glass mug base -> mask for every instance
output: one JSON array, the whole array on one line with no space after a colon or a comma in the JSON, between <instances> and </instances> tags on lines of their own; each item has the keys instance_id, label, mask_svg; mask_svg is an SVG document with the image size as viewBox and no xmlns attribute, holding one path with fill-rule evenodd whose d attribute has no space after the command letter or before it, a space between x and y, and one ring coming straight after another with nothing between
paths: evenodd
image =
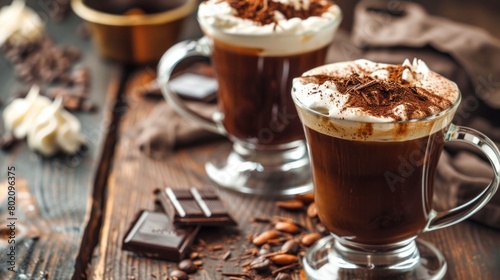
<instances>
[{"instance_id":1,"label":"glass mug base","mask_svg":"<svg viewBox=\"0 0 500 280\"><path fill-rule=\"evenodd\" d=\"M312 191L313 187L311 179L311 170L306 146L303 141L299 141L294 144L283 149L259 151L254 149L250 149L238 141L236 141L232 144L225 144L215 151L205 166L207 174L210 178L220 186L237 192L256 195L272 197L289 196Z\"/></svg>"},{"instance_id":2,"label":"glass mug base","mask_svg":"<svg viewBox=\"0 0 500 280\"><path fill-rule=\"evenodd\" d=\"M431 244L422 240L414 240L404 247L393 250L375 253L358 250L348 249L343 246L331 235L320 240L313 245L304 257L303 262L304 270L308 278L312 280L359 279L442 279L446 273L447 265L443 255Z\"/></svg>"}]
</instances>

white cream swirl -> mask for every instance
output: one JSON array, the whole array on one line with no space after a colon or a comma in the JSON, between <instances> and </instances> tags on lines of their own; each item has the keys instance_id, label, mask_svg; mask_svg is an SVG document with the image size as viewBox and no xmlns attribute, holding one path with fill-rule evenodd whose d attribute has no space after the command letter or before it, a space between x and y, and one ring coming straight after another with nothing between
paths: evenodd
<instances>
[{"instance_id":1,"label":"white cream swirl","mask_svg":"<svg viewBox=\"0 0 500 280\"><path fill-rule=\"evenodd\" d=\"M340 8L335 4L331 6L320 16L313 16L303 19L296 17L288 19L278 11L274 11L274 18L276 23L268 24L261 24L252 20L238 17L237 12L228 2L217 0L209 0L200 4L198 11L198 20L204 32L211 37L238 46L261 49L263 55L281 55L299 53L320 48L330 43L333 39L334 34L342 18L342 14ZM295 9L308 9L310 1L284 0L268 0L278 2L295 7Z\"/></svg>"},{"instance_id":2,"label":"white cream swirl","mask_svg":"<svg viewBox=\"0 0 500 280\"><path fill-rule=\"evenodd\" d=\"M323 79L318 83L306 78L297 78L293 79L292 95L297 105L297 109L303 123L307 126L328 135L350 139L376 140L393 139L406 140L422 137L445 127L450 122L457 103L460 99L460 92L455 83L432 71L420 60L415 60L411 64L407 59L402 66L405 68L401 75L400 83L424 89L444 102L449 102L454 109L447 114L436 114L448 108L441 109L432 105L428 108L436 117L427 121L416 121L411 123L401 124L393 117L389 115L385 116L374 114L369 110L359 107L347 105L350 97L349 93L339 91L334 79ZM304 73L303 76L322 76L336 78L345 78L355 73L362 77L368 76L376 80L386 80L396 78L390 74L395 65L374 62L367 60L361 59L353 61L341 62L320 66ZM406 112L407 107L413 104L395 102L390 110L402 121L415 120L421 119L417 113L424 113L416 110L409 117ZM361 134L367 124L371 125L370 135ZM318 113L329 118L320 117L310 112ZM373 103L371 107L377 107Z\"/></svg>"},{"instance_id":3,"label":"white cream swirl","mask_svg":"<svg viewBox=\"0 0 500 280\"><path fill-rule=\"evenodd\" d=\"M14 0L11 5L4 6L0 10L0 24L1 28L0 33L0 47L6 40L15 45L28 41L36 40L41 37L44 31L44 23L35 11L29 7L25 6L24 1Z\"/></svg>"},{"instance_id":4,"label":"white cream swirl","mask_svg":"<svg viewBox=\"0 0 500 280\"><path fill-rule=\"evenodd\" d=\"M326 81L322 84L304 83L301 78L296 78L293 83L294 96L303 104L307 107L327 114L332 117L355 121L370 122L392 122L395 120L391 117L387 117L375 116L366 111L356 107L345 107L350 94L340 93L333 81ZM411 65L407 59L402 66L408 67L403 72L401 78L410 85L420 87L427 90L435 95L443 98L454 104L459 95L458 89L455 83L434 72L430 71L423 61L419 60L415 60ZM375 79L385 80L389 79L389 67L393 67L393 65L378 63L363 59L352 61L335 63L318 67L303 74L304 76L320 74L335 77L346 77L355 72L362 76L370 76ZM399 116L405 121L410 117L404 114L404 105L399 105L393 108L394 113ZM319 92L322 94L310 94L315 92Z\"/></svg>"},{"instance_id":5,"label":"white cream swirl","mask_svg":"<svg viewBox=\"0 0 500 280\"><path fill-rule=\"evenodd\" d=\"M51 156L61 151L70 154L76 153L84 142L84 138L81 134L81 125L78 119L63 108L62 103L62 99L58 98L51 102L49 98L39 95L39 88L35 86L31 89L26 98L21 98L13 100L5 109L3 113L4 124L7 132L12 133L15 138L22 139L26 137L28 146L31 149L37 151L46 156Z\"/></svg>"}]
</instances>

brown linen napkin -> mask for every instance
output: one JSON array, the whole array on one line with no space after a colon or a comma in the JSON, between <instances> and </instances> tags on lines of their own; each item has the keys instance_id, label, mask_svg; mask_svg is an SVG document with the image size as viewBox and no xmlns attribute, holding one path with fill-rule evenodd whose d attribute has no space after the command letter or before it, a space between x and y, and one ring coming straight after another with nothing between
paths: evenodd
<instances>
[{"instance_id":1,"label":"brown linen napkin","mask_svg":"<svg viewBox=\"0 0 500 280\"><path fill-rule=\"evenodd\" d=\"M341 60L350 60L363 57L370 60L389 63L401 63L405 58L412 59L416 57L423 59L431 69L456 82L462 92L463 100L454 120L455 124L469 126L484 133L499 145L500 137L500 41L479 28L428 15L418 4L400 1L398 6L391 6L390 1L374 0L366 0L359 3L355 10L354 26L351 41L337 42L332 46L331 57ZM462 145L447 145L438 167L435 186L435 205L440 209L448 209L469 200L479 193L490 182L492 175L490 166L471 149L464 150ZM475 220L500 229L500 192L498 192L486 206L471 218Z\"/></svg>"},{"instance_id":2,"label":"brown linen napkin","mask_svg":"<svg viewBox=\"0 0 500 280\"><path fill-rule=\"evenodd\" d=\"M138 128L138 135L136 142L142 152L151 157L157 159L162 159L176 149L197 143L207 142L220 137L219 135L209 132L192 122L183 118L167 103L162 101L151 113L145 120L141 122ZM215 112L217 106L215 104L187 101L186 104L194 111L199 113L204 116L209 117Z\"/></svg>"}]
</instances>

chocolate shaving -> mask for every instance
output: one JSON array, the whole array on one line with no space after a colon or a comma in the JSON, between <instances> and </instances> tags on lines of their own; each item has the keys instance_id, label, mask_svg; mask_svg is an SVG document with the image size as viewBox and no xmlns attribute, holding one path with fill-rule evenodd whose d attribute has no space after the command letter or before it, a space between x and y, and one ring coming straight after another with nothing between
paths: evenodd
<instances>
[{"instance_id":1,"label":"chocolate shaving","mask_svg":"<svg viewBox=\"0 0 500 280\"><path fill-rule=\"evenodd\" d=\"M404 69L403 65L389 69L389 79L385 80L375 79L369 76L361 76L354 72L344 77L335 77L322 74L302 77L305 82L322 84L328 81L335 84L340 93L350 95L342 110L349 108L358 108L374 116L378 117L391 118L397 121L401 121L402 117L395 113L393 109L400 105L404 105L405 114L410 118L416 115L423 117L429 116L436 113L435 108L443 110L451 106L451 102L444 98L436 95L421 87L412 86L407 83L402 83L401 75Z\"/></svg>"},{"instance_id":2,"label":"chocolate shaving","mask_svg":"<svg viewBox=\"0 0 500 280\"><path fill-rule=\"evenodd\" d=\"M301 8L296 10L294 6L270 0L248 0L244 1L238 0L222 0L225 1L233 8L237 11L237 16L244 19L249 19L262 25L273 24L271 23L277 24L275 17L275 12L280 12L287 19L289 19L297 17L301 19L305 19L314 16L320 16L330 7L335 4L331 1L319 0L311 0L308 9Z\"/></svg>"}]
</instances>

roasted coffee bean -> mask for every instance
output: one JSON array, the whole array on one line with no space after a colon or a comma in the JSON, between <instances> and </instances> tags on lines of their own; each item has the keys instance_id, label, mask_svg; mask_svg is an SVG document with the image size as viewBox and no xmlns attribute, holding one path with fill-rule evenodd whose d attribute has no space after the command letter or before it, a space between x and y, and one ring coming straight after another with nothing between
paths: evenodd
<instances>
[{"instance_id":1,"label":"roasted coffee bean","mask_svg":"<svg viewBox=\"0 0 500 280\"><path fill-rule=\"evenodd\" d=\"M301 210L304 208L304 204L302 201L294 199L295 200L281 201L276 202L276 206L277 206L283 209L293 211Z\"/></svg>"},{"instance_id":2,"label":"roasted coffee bean","mask_svg":"<svg viewBox=\"0 0 500 280\"><path fill-rule=\"evenodd\" d=\"M267 271L270 268L271 262L269 259L261 257L259 257L255 259L249 264L250 268L254 270L259 273Z\"/></svg>"},{"instance_id":3,"label":"roasted coffee bean","mask_svg":"<svg viewBox=\"0 0 500 280\"><path fill-rule=\"evenodd\" d=\"M63 102L64 108L65 108L70 111L75 111L79 109L80 109L81 103L81 98L75 96L67 95L65 97L64 95Z\"/></svg>"},{"instance_id":4,"label":"roasted coffee bean","mask_svg":"<svg viewBox=\"0 0 500 280\"><path fill-rule=\"evenodd\" d=\"M296 233L300 231L300 229L295 223L289 222L279 222L275 224L275 229L280 231L293 234L294 233Z\"/></svg>"},{"instance_id":5,"label":"roasted coffee bean","mask_svg":"<svg viewBox=\"0 0 500 280\"><path fill-rule=\"evenodd\" d=\"M187 273L187 274L191 274L196 272L197 270L197 268L191 260L187 259L184 259L186 260L182 260L178 265L178 268L183 271Z\"/></svg>"},{"instance_id":6,"label":"roasted coffee bean","mask_svg":"<svg viewBox=\"0 0 500 280\"><path fill-rule=\"evenodd\" d=\"M279 266L283 266L288 265L295 263L297 263L299 259L298 258L296 255L290 254L280 254L272 256L270 258L272 262L273 263Z\"/></svg>"},{"instance_id":7,"label":"roasted coffee bean","mask_svg":"<svg viewBox=\"0 0 500 280\"><path fill-rule=\"evenodd\" d=\"M267 254L271 252L271 246L268 244L264 244L260 249L258 252L258 254L259 256Z\"/></svg>"},{"instance_id":8,"label":"roasted coffee bean","mask_svg":"<svg viewBox=\"0 0 500 280\"><path fill-rule=\"evenodd\" d=\"M295 254L299 251L300 247L299 243L293 239L287 241L282 245L281 250L283 252L289 254Z\"/></svg>"},{"instance_id":9,"label":"roasted coffee bean","mask_svg":"<svg viewBox=\"0 0 500 280\"><path fill-rule=\"evenodd\" d=\"M192 260L198 259L200 258L200 254L197 252L191 252L189 258Z\"/></svg>"},{"instance_id":10,"label":"roasted coffee bean","mask_svg":"<svg viewBox=\"0 0 500 280\"><path fill-rule=\"evenodd\" d=\"M178 269L175 269L171 271L169 275L172 280L187 280L189 279L187 273L183 271Z\"/></svg>"},{"instance_id":11,"label":"roasted coffee bean","mask_svg":"<svg viewBox=\"0 0 500 280\"><path fill-rule=\"evenodd\" d=\"M318 214L316 206L314 202L310 204L307 209L307 216L311 218L316 217Z\"/></svg>"},{"instance_id":12,"label":"roasted coffee bean","mask_svg":"<svg viewBox=\"0 0 500 280\"><path fill-rule=\"evenodd\" d=\"M310 193L300 194L295 196L295 198L301 201L305 204L309 204L313 202L314 202L314 193L312 192L308 192Z\"/></svg>"},{"instance_id":13,"label":"roasted coffee bean","mask_svg":"<svg viewBox=\"0 0 500 280\"><path fill-rule=\"evenodd\" d=\"M279 234L277 231L273 230L269 230L267 231L266 231L257 236L258 237L253 238L252 243L255 245L260 246L266 243L268 240L276 238L280 235Z\"/></svg>"},{"instance_id":14,"label":"roasted coffee bean","mask_svg":"<svg viewBox=\"0 0 500 280\"><path fill-rule=\"evenodd\" d=\"M276 276L275 280L292 280L292 278L290 274L281 272Z\"/></svg>"},{"instance_id":15,"label":"roasted coffee bean","mask_svg":"<svg viewBox=\"0 0 500 280\"><path fill-rule=\"evenodd\" d=\"M317 232L313 232L315 233L311 233L304 235L301 239L301 243L306 246L310 246L311 245L315 242L321 238L321 234Z\"/></svg>"}]
</instances>

